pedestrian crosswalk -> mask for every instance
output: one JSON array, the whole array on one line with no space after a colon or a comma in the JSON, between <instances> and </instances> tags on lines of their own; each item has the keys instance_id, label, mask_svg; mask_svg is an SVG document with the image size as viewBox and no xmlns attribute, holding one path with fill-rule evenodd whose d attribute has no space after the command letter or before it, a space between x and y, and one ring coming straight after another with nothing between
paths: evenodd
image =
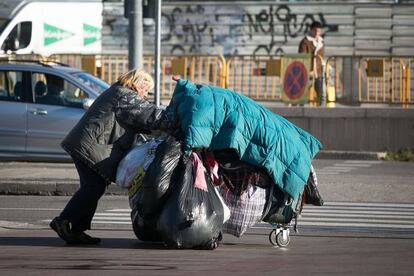
<instances>
[{"instance_id":1,"label":"pedestrian crosswalk","mask_svg":"<svg viewBox=\"0 0 414 276\"><path fill-rule=\"evenodd\" d=\"M308 226L337 227L344 229L352 227L357 228L384 229L382 228L397 229L409 229L414 230L414 204L361 203L347 203L331 202L322 207L310 206L305 206L302 215L299 220L299 225Z\"/></svg>"},{"instance_id":2,"label":"pedestrian crosswalk","mask_svg":"<svg viewBox=\"0 0 414 276\"><path fill-rule=\"evenodd\" d=\"M321 207L306 205L301 215L298 220L298 226L317 228L329 228L335 231L335 229L342 231L353 229L379 230L383 229L387 229L391 231L396 230L413 231L414 235L414 204L371 203L330 202ZM106 224L114 226L117 225L131 225L130 213L130 209L109 209L102 212L95 213L92 223L98 225ZM271 228L272 226L266 223L258 223L255 228Z\"/></svg>"},{"instance_id":3,"label":"pedestrian crosswalk","mask_svg":"<svg viewBox=\"0 0 414 276\"><path fill-rule=\"evenodd\" d=\"M369 160L343 160L345 161L340 161L331 165L323 167L320 168L316 170L317 175L337 175L343 173L349 173L357 169L373 167L371 166L375 165L383 163L381 162L383 161Z\"/></svg>"}]
</instances>

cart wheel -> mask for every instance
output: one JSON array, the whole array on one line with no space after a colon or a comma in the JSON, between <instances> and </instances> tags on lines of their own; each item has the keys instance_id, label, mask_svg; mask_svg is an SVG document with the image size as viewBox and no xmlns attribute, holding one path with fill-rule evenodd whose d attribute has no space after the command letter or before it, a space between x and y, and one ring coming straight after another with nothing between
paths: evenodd
<instances>
[{"instance_id":1,"label":"cart wheel","mask_svg":"<svg viewBox=\"0 0 414 276\"><path fill-rule=\"evenodd\" d=\"M277 246L278 244L277 245L277 240L276 229L273 229L269 234L269 241L272 245Z\"/></svg>"},{"instance_id":2,"label":"cart wheel","mask_svg":"<svg viewBox=\"0 0 414 276\"><path fill-rule=\"evenodd\" d=\"M281 247L285 247L289 244L290 240L290 237L288 233L285 236L283 235L284 231L279 232L276 236L276 241L277 245Z\"/></svg>"}]
</instances>

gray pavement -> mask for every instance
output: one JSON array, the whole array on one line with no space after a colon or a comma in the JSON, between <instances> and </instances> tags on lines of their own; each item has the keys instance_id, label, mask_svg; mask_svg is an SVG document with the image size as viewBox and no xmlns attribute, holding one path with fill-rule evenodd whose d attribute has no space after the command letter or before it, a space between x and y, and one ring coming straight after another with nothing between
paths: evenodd
<instances>
[{"instance_id":1,"label":"gray pavement","mask_svg":"<svg viewBox=\"0 0 414 276\"><path fill-rule=\"evenodd\" d=\"M78 189L79 181L78 175L73 163L16 162L0 162L0 194L7 195L71 195ZM346 174L347 180L342 177L324 172L324 174L317 176L325 183L333 183L321 188L324 193L328 195L326 200L349 200L344 193L348 194L349 189L369 187L368 193L372 193L374 188L383 194L378 194L377 197L389 202L386 197L389 186L389 182L395 181L391 178L385 178L389 175L379 176L376 171L370 176L361 175L358 179ZM378 160L381 154L375 153L355 153L333 152L321 152L315 161L317 170L328 166L332 163L339 163L343 160L347 160L351 159L358 160ZM126 195L127 190L120 188L113 184L108 187L106 194L113 195ZM409 189L414 186L412 182L407 179L398 179ZM402 202L410 201L412 197L409 192L408 197L401 198ZM373 177L378 177L376 183L370 183ZM412 166L408 166L407 171L414 170L414 163ZM382 179L388 179L384 183L380 183ZM338 182L338 185L334 185L333 182ZM379 173L384 169L378 169ZM355 198L359 198L356 193Z\"/></svg>"},{"instance_id":2,"label":"gray pavement","mask_svg":"<svg viewBox=\"0 0 414 276\"><path fill-rule=\"evenodd\" d=\"M269 224L260 224L250 230L240 239L226 234L219 248L213 251L205 250L181 250L165 249L161 244L140 242L131 229L128 204L124 196L106 196L100 201L90 234L103 238L102 244L95 246L66 246L47 225L69 200L66 196L0 196L0 275L95 275L212 275L274 275L280 273L284 275L412 275L414 244L413 220L414 184L414 163L371 160L316 159L314 164L318 173L321 191L327 203L322 207L306 206L299 220L299 233L291 232L291 242L287 248L279 248L269 245L268 236L272 228ZM12 162L0 164L0 175L6 172L26 183L36 177L38 183L66 181L71 178L71 185L77 187L77 174L72 164L27 163Z\"/></svg>"},{"instance_id":3,"label":"gray pavement","mask_svg":"<svg viewBox=\"0 0 414 276\"><path fill-rule=\"evenodd\" d=\"M75 168L72 163L30 162L20 162L14 161L6 162L0 162L0 194L15 194L48 195L71 195L78 189L79 179ZM374 160L381 157L381 153L361 152L349 152L323 151L318 154L318 158L325 159L367 159ZM125 190L119 188L114 185L110 185L107 192L109 194L125 194Z\"/></svg>"},{"instance_id":4,"label":"gray pavement","mask_svg":"<svg viewBox=\"0 0 414 276\"><path fill-rule=\"evenodd\" d=\"M412 275L413 267L412 262L413 258L414 240L402 238L397 239L377 238L360 234L351 236L338 234L328 235L316 232L296 236L290 247L281 249L270 246L267 240L267 231L248 234L239 239L227 235L220 246L215 250L167 250L161 244L139 242L133 235L133 231L93 231L96 236L104 237L102 245L85 247L66 246L50 231L34 230L4 231L0 237L0 270L3 275L106 275L192 275L234 275L241 276L266 275Z\"/></svg>"},{"instance_id":5,"label":"gray pavement","mask_svg":"<svg viewBox=\"0 0 414 276\"><path fill-rule=\"evenodd\" d=\"M284 248L273 247L268 240L268 236L273 227L268 224L260 224L250 229L240 238L225 234L222 242L216 250L181 250L167 249L158 243L148 243L137 240L131 228L128 203L123 196L106 196L100 201L90 234L102 238L102 244L95 246L66 246L48 226L49 219L54 217L66 203L69 198L61 196L0 196L0 275L7 275L87 275L181 275L247 275L374 275L412 275L414 254L414 204L351 204L327 202L323 207L311 206L307 205L299 221L299 233L291 232L291 241L288 247Z\"/></svg>"}]
</instances>

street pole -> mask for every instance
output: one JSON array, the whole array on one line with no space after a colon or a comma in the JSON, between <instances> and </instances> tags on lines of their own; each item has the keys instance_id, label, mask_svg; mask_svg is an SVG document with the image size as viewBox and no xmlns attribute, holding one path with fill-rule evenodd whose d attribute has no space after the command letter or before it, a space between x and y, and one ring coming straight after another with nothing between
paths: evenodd
<instances>
[{"instance_id":1,"label":"street pole","mask_svg":"<svg viewBox=\"0 0 414 276\"><path fill-rule=\"evenodd\" d=\"M156 23L155 34L155 74L154 83L155 81L154 88L154 102L156 106L160 106L160 73L161 57L160 59L161 53L161 9L162 1L160 0L155 0L156 2L155 19Z\"/></svg>"},{"instance_id":2,"label":"street pole","mask_svg":"<svg viewBox=\"0 0 414 276\"><path fill-rule=\"evenodd\" d=\"M143 27L142 0L124 0L129 1L129 5L130 9L128 12L129 26L129 31L128 38L129 36L128 47L128 69L131 70L137 68L142 68L143 50Z\"/></svg>"}]
</instances>

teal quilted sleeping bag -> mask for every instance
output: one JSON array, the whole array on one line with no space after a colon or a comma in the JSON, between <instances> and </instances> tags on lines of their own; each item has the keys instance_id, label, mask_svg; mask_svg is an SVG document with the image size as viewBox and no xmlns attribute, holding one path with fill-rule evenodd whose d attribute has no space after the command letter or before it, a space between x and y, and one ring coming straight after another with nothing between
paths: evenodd
<instances>
[{"instance_id":1,"label":"teal quilted sleeping bag","mask_svg":"<svg viewBox=\"0 0 414 276\"><path fill-rule=\"evenodd\" d=\"M309 176L311 161L322 146L318 140L307 132L296 126L282 117L266 109L249 98L226 89L205 85L197 85L187 80L179 79L177 83L173 96L167 110L174 113L179 120L183 139L184 152L189 153L194 148L208 148L212 150L218 150L231 148L236 150L241 160L256 166L265 168L270 176L281 189L295 199L299 196Z\"/></svg>"}]
</instances>

